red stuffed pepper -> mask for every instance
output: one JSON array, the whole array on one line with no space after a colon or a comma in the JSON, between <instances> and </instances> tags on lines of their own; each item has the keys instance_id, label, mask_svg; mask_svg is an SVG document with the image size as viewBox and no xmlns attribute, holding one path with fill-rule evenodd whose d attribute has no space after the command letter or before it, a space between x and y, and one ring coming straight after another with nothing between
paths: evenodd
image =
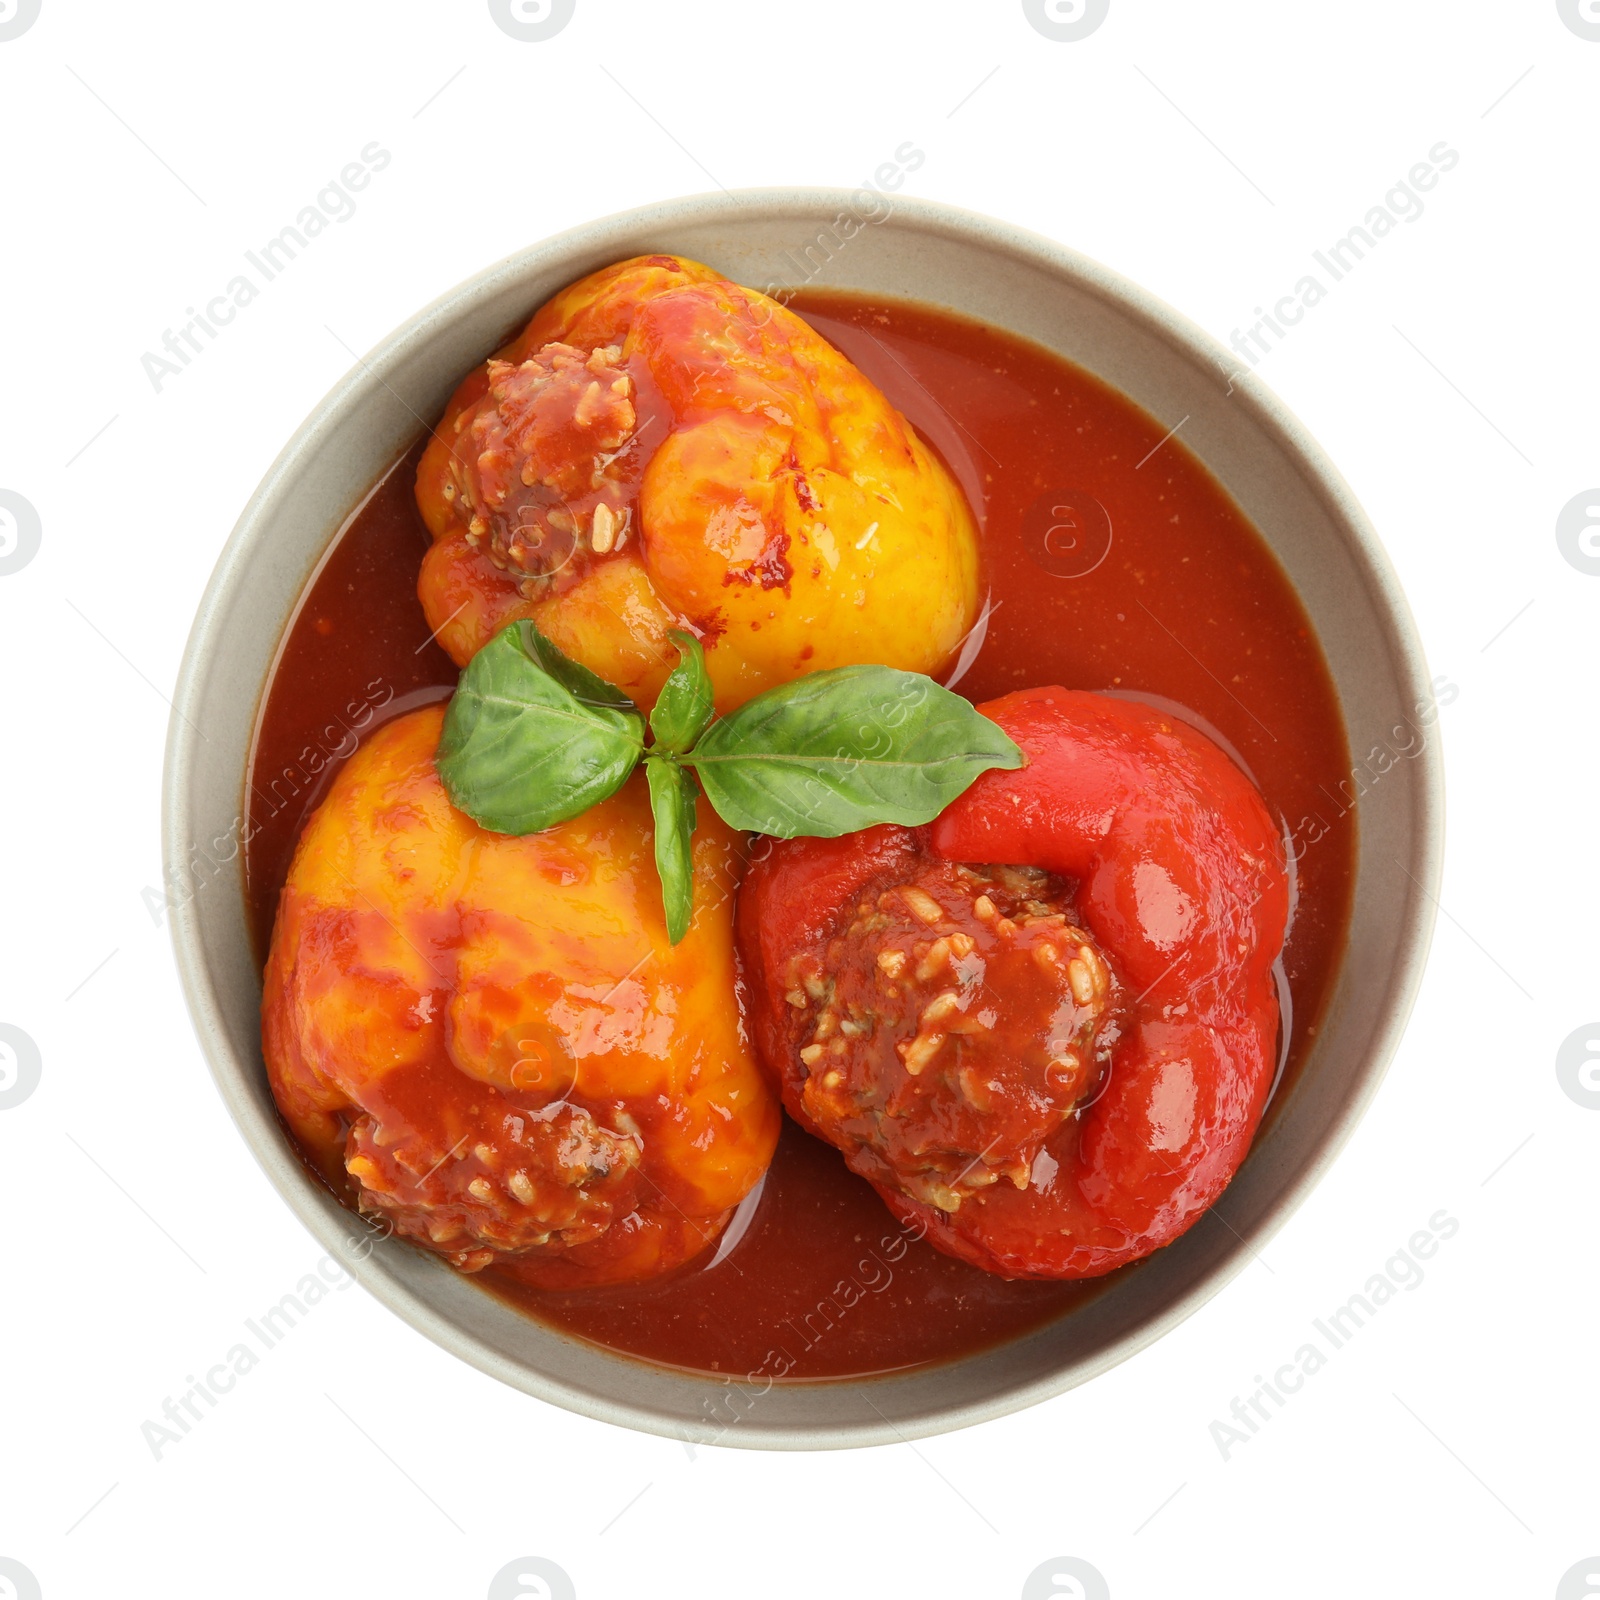
<instances>
[{"instance_id":1,"label":"red stuffed pepper","mask_svg":"<svg viewBox=\"0 0 1600 1600\"><path fill-rule=\"evenodd\" d=\"M749 872L740 897L739 940L757 1043L800 1124L836 1146L904 1222L918 1226L937 1248L1009 1278L1076 1278L1100 1275L1173 1241L1217 1198L1244 1158L1273 1081L1279 1017L1273 970L1285 933L1290 896L1281 837L1253 784L1213 742L1174 716L1104 695L1041 687L980 706L1026 753L1023 769L986 772L928 828L875 827L845 838L780 841Z\"/></svg>"}]
</instances>

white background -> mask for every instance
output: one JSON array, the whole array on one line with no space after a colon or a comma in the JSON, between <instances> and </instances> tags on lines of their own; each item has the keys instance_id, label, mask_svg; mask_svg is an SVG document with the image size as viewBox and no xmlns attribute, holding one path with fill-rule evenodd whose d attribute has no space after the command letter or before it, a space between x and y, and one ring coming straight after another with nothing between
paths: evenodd
<instances>
[{"instance_id":1,"label":"white background","mask_svg":"<svg viewBox=\"0 0 1600 1600\"><path fill-rule=\"evenodd\" d=\"M586 0L552 41L516 43L478 0L124 5L46 0L36 25L0 47L5 242L0 297L0 483L38 508L41 551L0 583L5 829L0 1018L38 1043L40 1087L0 1116L0 1556L25 1564L44 1596L484 1596L496 1571L525 1554L559 1562L580 1596L1020 1595L1033 1569L1059 1555L1092 1562L1115 1597L1553 1596L1572 1564L1598 1554L1595 1221L1600 1115L1561 1090L1558 1045L1596 1017L1596 577L1562 559L1553 531L1562 506L1600 480L1597 289L1600 56L1545 0L1499 3L1120 0L1090 39L1050 42L1011 0L911 3ZM158 791L169 695L192 614L232 521L285 438L354 360L422 304L503 254L595 215L717 185L854 184L910 139L928 156L905 191L989 212L1073 245L1143 283L1226 342L1443 139L1461 153L1457 167L1259 369L1333 455L1378 526L1412 600L1434 670L1459 689L1440 719L1449 771L1450 857L1425 993L1382 1093L1334 1171L1259 1260L1188 1324L1105 1378L1016 1417L912 1446L792 1457L686 1447L585 1421L506 1390L432 1346L355 1288L332 1294L181 1443L154 1460L140 1427L315 1265L320 1251L258 1172L208 1080L145 889L159 884ZM350 219L329 229L159 395L139 363L373 139L393 153ZM1460 1224L1426 1269L1227 1461L1209 1429L1442 1207Z\"/></svg>"}]
</instances>

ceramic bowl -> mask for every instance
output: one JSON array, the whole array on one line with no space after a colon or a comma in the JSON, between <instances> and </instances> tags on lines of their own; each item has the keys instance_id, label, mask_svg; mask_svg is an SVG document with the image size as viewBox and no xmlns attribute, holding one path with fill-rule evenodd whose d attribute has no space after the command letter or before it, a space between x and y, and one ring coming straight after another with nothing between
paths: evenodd
<instances>
[{"instance_id":1,"label":"ceramic bowl","mask_svg":"<svg viewBox=\"0 0 1600 1600\"><path fill-rule=\"evenodd\" d=\"M358 365L315 410L270 469L228 540L198 612L177 686L165 771L164 848L170 871L182 881L196 847L237 838L252 729L280 638L303 587L339 526L400 451L440 412L460 377L504 341L554 291L604 264L648 251L686 254L745 284L835 287L938 303L1039 342L1116 386L1167 428L1184 421L1183 440L1253 520L1296 587L1325 649L1354 752L1387 745L1429 699L1429 678L1407 605L1379 542L1346 484L1296 419L1217 344L1149 294L1072 250L997 221L929 202L819 189L754 191L679 199L590 223L506 259L417 313ZM1009 1343L943 1366L862 1382L779 1385L736 1408L722 1402L726 1384L610 1354L521 1316L426 1254L394 1240L377 1241L306 1172L273 1108L259 1043L260 978L248 931L239 855L199 882L171 917L179 969L202 1047L245 1141L304 1224L389 1308L440 1345L515 1388L579 1413L684 1440L770 1448L818 1448L889 1443L972 1424L1031 1404L1096 1376L1178 1325L1251 1260L1327 1170L1375 1092L1413 1003L1429 943L1442 849L1442 781L1435 728L1418 754L1395 764L1360 802L1358 859L1350 940L1318 1041L1220 1202L1189 1233L1051 1324ZM726 1429L706 1421L735 1409L745 1420Z\"/></svg>"}]
</instances>

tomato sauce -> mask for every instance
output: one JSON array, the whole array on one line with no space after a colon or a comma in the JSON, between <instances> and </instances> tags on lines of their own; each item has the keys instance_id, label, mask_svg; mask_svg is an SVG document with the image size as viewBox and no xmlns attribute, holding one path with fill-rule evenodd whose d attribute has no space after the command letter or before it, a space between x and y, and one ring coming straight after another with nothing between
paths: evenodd
<instances>
[{"instance_id":1,"label":"tomato sauce","mask_svg":"<svg viewBox=\"0 0 1600 1600\"><path fill-rule=\"evenodd\" d=\"M1042 683L1108 691L1183 711L1236 754L1287 829L1303 816L1319 817L1316 841L1296 840L1297 901L1282 967L1286 992L1283 1074L1293 1078L1313 1041L1343 947L1353 875L1354 817L1336 798L1350 771L1344 727L1320 648L1297 597L1261 537L1178 437L1102 382L1039 347L934 307L806 291L789 303L873 379L956 474L983 528L989 610L947 679L976 702ZM727 1375L812 1380L890 1372L955 1359L1057 1319L1107 1283L1010 1282L936 1252L902 1227L835 1151L788 1124L762 1187L745 1202L714 1255L641 1286L556 1293L528 1290L484 1272L482 1285L564 1331L660 1364ZM341 762L376 725L454 688L456 669L431 637L416 598L417 569L430 541L413 502L418 440L351 516L313 577L284 637L258 719L248 778L247 898L257 945L264 960L278 898L300 830Z\"/></svg>"}]
</instances>

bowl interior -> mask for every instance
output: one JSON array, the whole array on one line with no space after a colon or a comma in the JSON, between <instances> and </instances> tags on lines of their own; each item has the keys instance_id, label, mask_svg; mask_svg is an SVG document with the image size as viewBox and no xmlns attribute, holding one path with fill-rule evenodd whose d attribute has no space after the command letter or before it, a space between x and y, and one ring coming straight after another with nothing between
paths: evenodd
<instances>
[{"instance_id":1,"label":"bowl interior","mask_svg":"<svg viewBox=\"0 0 1600 1600\"><path fill-rule=\"evenodd\" d=\"M1227 354L1161 304L1090 261L1018 230L943 206L899 201L887 218L846 191L764 191L675 201L589 225L510 258L428 308L387 340L324 401L273 466L231 537L204 599L185 658L169 740L164 830L169 877L190 890L172 916L178 959L198 1031L224 1097L257 1157L308 1226L384 1302L437 1342L513 1386L588 1415L698 1442L802 1448L891 1442L976 1422L1087 1380L1175 1326L1239 1270L1306 1194L1354 1126L1397 1043L1425 958L1439 867L1441 782L1436 738L1393 766L1362 798L1351 936L1318 1043L1219 1204L1188 1233L1058 1321L1012 1343L940 1368L870 1382L751 1387L661 1370L578 1342L520 1316L431 1258L395 1241L377 1241L307 1175L276 1116L260 1056L258 972L247 929L242 882L243 779L256 709L283 629L314 566L347 514L404 446L437 418L456 382L555 290L609 261L658 250L693 256L750 285L838 287L940 303L1040 342L1117 387L1169 428L1186 416L1183 438L1255 523L1297 588L1327 654L1353 750L1412 744L1429 682L1407 609L1386 560L1351 494L1294 419L1252 378L1232 381Z\"/></svg>"}]
</instances>

